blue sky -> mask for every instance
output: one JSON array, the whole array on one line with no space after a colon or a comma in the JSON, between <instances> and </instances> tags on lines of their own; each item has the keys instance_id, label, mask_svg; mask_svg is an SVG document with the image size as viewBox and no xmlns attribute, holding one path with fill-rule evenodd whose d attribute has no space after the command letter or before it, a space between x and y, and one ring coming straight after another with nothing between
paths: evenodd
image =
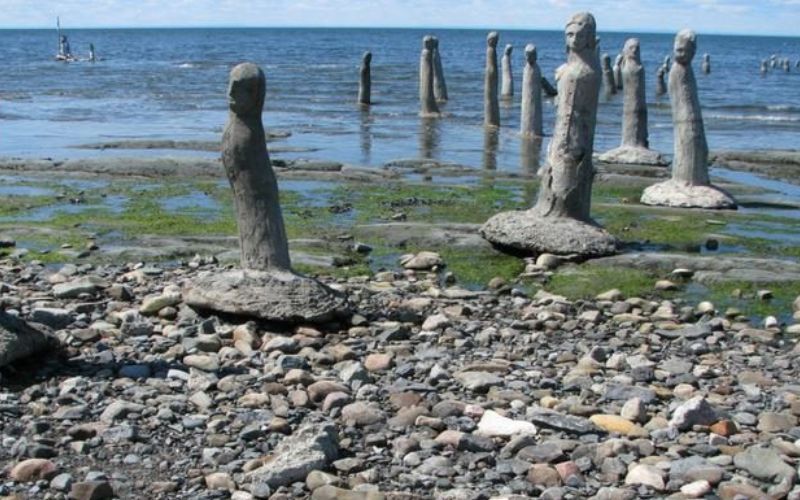
<instances>
[{"instance_id":1,"label":"blue sky","mask_svg":"<svg viewBox=\"0 0 800 500\"><path fill-rule=\"evenodd\" d=\"M560 29L571 13L588 9L596 15L600 31L640 31L673 32L686 26L702 33L727 33L800 36L800 0L460 0L0 0L0 28L53 27L55 15L60 15L64 25L71 27L249 26L332 26L413 27L468 27L481 28Z\"/></svg>"}]
</instances>

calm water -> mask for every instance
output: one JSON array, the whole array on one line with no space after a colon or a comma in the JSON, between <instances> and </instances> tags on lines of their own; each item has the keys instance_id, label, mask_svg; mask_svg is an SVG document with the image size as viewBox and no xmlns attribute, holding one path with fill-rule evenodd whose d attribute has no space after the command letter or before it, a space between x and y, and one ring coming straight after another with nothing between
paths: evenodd
<instances>
[{"instance_id":1,"label":"calm water","mask_svg":"<svg viewBox=\"0 0 800 500\"><path fill-rule=\"evenodd\" d=\"M226 118L227 73L234 64L248 59L262 66L268 77L267 127L292 130L293 136L282 144L318 148L315 152L287 154L279 156L333 159L359 165L379 165L391 159L425 156L462 163L479 168L487 165L509 170L520 169L520 142L516 134L519 121L519 94L524 44L532 42L538 46L543 73L551 79L555 68L564 61L563 36L560 32L500 31L500 47L512 43L516 95L513 105L501 108L503 128L497 137L486 137L482 128L482 74L484 63L485 31L437 30L450 96L445 118L427 123L417 118L417 71L421 37L429 31L374 29L159 29L155 30L67 30L74 53L84 58L92 41L101 60L95 64L83 63L65 64L52 61L56 48L56 31L19 30L0 31L5 63L0 76L0 156L59 157L86 155L121 155L121 151L97 152L68 149L78 144L124 138L217 139ZM800 38L770 38L700 35L696 70L711 148L796 148L800 143L800 69L794 65L800 57ZM654 97L654 74L663 57L671 51L672 35L640 34L650 106L650 136L652 147L670 153L673 139L667 100ZM618 145L622 95L618 95L600 106L595 150L601 151ZM364 50L373 51L373 108L364 114L355 105L360 58ZM759 61L774 54L792 58L792 72L776 71L761 79ZM603 51L616 56L628 34L601 33ZM699 60L703 52L712 54L713 72L708 77L699 73ZM551 130L554 118L552 102L546 101L545 131ZM165 154L139 151L126 154Z\"/></svg>"}]
</instances>

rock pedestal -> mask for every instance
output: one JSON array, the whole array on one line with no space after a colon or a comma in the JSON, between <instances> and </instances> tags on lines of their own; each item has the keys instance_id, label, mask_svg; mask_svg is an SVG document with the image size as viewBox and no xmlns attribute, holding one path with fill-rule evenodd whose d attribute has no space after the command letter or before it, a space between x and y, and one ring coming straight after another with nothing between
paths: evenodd
<instances>
[{"instance_id":1,"label":"rock pedestal","mask_svg":"<svg viewBox=\"0 0 800 500\"><path fill-rule=\"evenodd\" d=\"M490 32L487 37L486 59L484 85L484 125L490 127L499 127L500 123L498 94L498 73L496 47L498 42L499 36L497 32Z\"/></svg>"},{"instance_id":2,"label":"rock pedestal","mask_svg":"<svg viewBox=\"0 0 800 500\"><path fill-rule=\"evenodd\" d=\"M596 50L596 23L590 13L580 13L572 17L566 28L566 39L569 52L568 62L558 69L558 113L547 161L543 168L541 187L536 205L531 210L500 213L488 220L481 229L481 235L497 247L514 253L534 255L544 253L576 255L583 258L595 257L615 253L617 244L616 239L596 224L590 217L591 190L594 171L592 163L593 143L601 76Z\"/></svg>"},{"instance_id":3,"label":"rock pedestal","mask_svg":"<svg viewBox=\"0 0 800 500\"><path fill-rule=\"evenodd\" d=\"M222 161L233 192L241 247L241 270L205 273L189 284L184 293L185 302L194 308L279 322L324 322L346 312L346 299L316 280L295 274L291 269L288 244L278 197L278 185L267 153L264 129L261 119L265 96L266 79L260 68L252 63L242 63L231 71L228 93L230 111L222 142Z\"/></svg>"},{"instance_id":4,"label":"rock pedestal","mask_svg":"<svg viewBox=\"0 0 800 500\"><path fill-rule=\"evenodd\" d=\"M420 116L427 117L439 116L439 110L434 93L434 71L433 58L435 41L433 36L425 36L423 39L423 47L420 58L419 80L420 112Z\"/></svg>"},{"instance_id":5,"label":"rock pedestal","mask_svg":"<svg viewBox=\"0 0 800 500\"><path fill-rule=\"evenodd\" d=\"M434 69L434 96L437 101L443 102L448 100L448 94L439 47L439 41L437 37L433 37L434 45L433 59Z\"/></svg>"},{"instance_id":6,"label":"rock pedestal","mask_svg":"<svg viewBox=\"0 0 800 500\"><path fill-rule=\"evenodd\" d=\"M501 98L505 100L511 100L514 94L513 77L511 62L511 57L513 49L513 45L507 44L504 50L504 54L501 60L502 71L502 75Z\"/></svg>"},{"instance_id":7,"label":"rock pedestal","mask_svg":"<svg viewBox=\"0 0 800 500\"><path fill-rule=\"evenodd\" d=\"M371 64L372 56L371 52L365 52L362 58L362 62L360 70L360 76L358 98L358 103L364 105L371 105Z\"/></svg>"},{"instance_id":8,"label":"rock pedestal","mask_svg":"<svg viewBox=\"0 0 800 500\"><path fill-rule=\"evenodd\" d=\"M621 73L623 82L623 105L622 138L620 147L607 152L600 156L600 160L609 163L666 166L668 163L660 153L649 149L647 121L648 117L645 90L645 73L641 61L639 39L632 38L625 42Z\"/></svg>"},{"instance_id":9,"label":"rock pedestal","mask_svg":"<svg viewBox=\"0 0 800 500\"><path fill-rule=\"evenodd\" d=\"M532 137L539 137L543 136L542 101L541 71L537 62L537 53L536 48L533 44L528 44L525 49L525 55L526 63L523 72L521 107L521 124L520 131L523 136Z\"/></svg>"},{"instance_id":10,"label":"rock pedestal","mask_svg":"<svg viewBox=\"0 0 800 500\"><path fill-rule=\"evenodd\" d=\"M696 34L689 30L683 30L676 36L674 50L674 62L669 77L669 88L674 128L674 153L671 180L647 187L641 198L642 204L678 207L720 209L736 209L736 203L729 194L710 184L708 169L708 150L695 78L691 65L692 60L696 52Z\"/></svg>"}]
</instances>

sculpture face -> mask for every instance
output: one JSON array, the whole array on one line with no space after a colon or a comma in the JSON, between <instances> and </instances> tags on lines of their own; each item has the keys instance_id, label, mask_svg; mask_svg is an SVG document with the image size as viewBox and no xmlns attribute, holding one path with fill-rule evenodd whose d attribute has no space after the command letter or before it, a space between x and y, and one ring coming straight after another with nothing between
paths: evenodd
<instances>
[{"instance_id":1,"label":"sculpture face","mask_svg":"<svg viewBox=\"0 0 800 500\"><path fill-rule=\"evenodd\" d=\"M566 44L569 51L579 53L588 50L593 50L596 45L596 25L594 17L588 13L580 13L573 16L567 25L565 31Z\"/></svg>"},{"instance_id":2,"label":"sculpture face","mask_svg":"<svg viewBox=\"0 0 800 500\"><path fill-rule=\"evenodd\" d=\"M530 65L534 65L537 61L537 50L534 44L528 44L525 49L525 56L527 61Z\"/></svg>"},{"instance_id":3,"label":"sculpture face","mask_svg":"<svg viewBox=\"0 0 800 500\"><path fill-rule=\"evenodd\" d=\"M432 50L434 47L434 38L431 36L425 36L423 39L423 48L428 50Z\"/></svg>"},{"instance_id":4,"label":"sculpture face","mask_svg":"<svg viewBox=\"0 0 800 500\"><path fill-rule=\"evenodd\" d=\"M509 44L505 46L504 53L506 56L510 56L513 50L513 46Z\"/></svg>"},{"instance_id":5,"label":"sculpture face","mask_svg":"<svg viewBox=\"0 0 800 500\"><path fill-rule=\"evenodd\" d=\"M640 44L639 40L635 38L631 38L626 41L623 49L623 53L625 58L634 60L638 62L640 61Z\"/></svg>"},{"instance_id":6,"label":"sculpture face","mask_svg":"<svg viewBox=\"0 0 800 500\"><path fill-rule=\"evenodd\" d=\"M260 114L262 110L265 97L266 81L264 74L259 67L251 63L244 63L237 66L231 71L228 92L230 110L238 115L245 115Z\"/></svg>"},{"instance_id":7,"label":"sculpture face","mask_svg":"<svg viewBox=\"0 0 800 500\"><path fill-rule=\"evenodd\" d=\"M372 59L372 55L371 52L365 52L363 56L362 60L365 65L369 65L370 64Z\"/></svg>"},{"instance_id":8,"label":"sculpture face","mask_svg":"<svg viewBox=\"0 0 800 500\"><path fill-rule=\"evenodd\" d=\"M676 35L674 46L674 52L673 57L675 62L684 65L690 64L696 53L696 36L694 32L690 30L683 30Z\"/></svg>"},{"instance_id":9,"label":"sculpture face","mask_svg":"<svg viewBox=\"0 0 800 500\"><path fill-rule=\"evenodd\" d=\"M487 45L492 48L496 48L499 38L499 36L497 32L490 32L487 37Z\"/></svg>"}]
</instances>

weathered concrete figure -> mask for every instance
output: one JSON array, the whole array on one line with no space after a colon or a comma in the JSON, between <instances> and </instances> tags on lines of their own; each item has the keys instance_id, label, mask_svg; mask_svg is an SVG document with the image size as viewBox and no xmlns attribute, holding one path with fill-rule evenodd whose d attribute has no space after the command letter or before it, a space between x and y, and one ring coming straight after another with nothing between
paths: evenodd
<instances>
[{"instance_id":1,"label":"weathered concrete figure","mask_svg":"<svg viewBox=\"0 0 800 500\"><path fill-rule=\"evenodd\" d=\"M590 215L591 191L594 172L592 158L597 109L601 82L600 66L595 47L596 24L593 16L588 13L580 13L573 16L567 25L565 33L568 51L568 61L558 69L558 113L547 159L542 171L542 180L537 202L530 210L499 213L481 227L482 236L498 247L522 254L534 254L549 253L587 258L611 254L616 251L617 240L594 222Z\"/></svg>"},{"instance_id":2,"label":"weathered concrete figure","mask_svg":"<svg viewBox=\"0 0 800 500\"><path fill-rule=\"evenodd\" d=\"M523 72L521 106L521 126L520 131L523 136L530 137L539 137L543 136L542 100L541 71L538 65L536 47L532 44L528 44L525 48L525 57L526 63Z\"/></svg>"},{"instance_id":3,"label":"weathered concrete figure","mask_svg":"<svg viewBox=\"0 0 800 500\"><path fill-rule=\"evenodd\" d=\"M710 74L711 70L711 62L710 55L706 53L706 54L703 55L703 59L701 67L703 73L706 74Z\"/></svg>"},{"instance_id":4,"label":"weathered concrete figure","mask_svg":"<svg viewBox=\"0 0 800 500\"><path fill-rule=\"evenodd\" d=\"M91 62L96 62L96 58L95 49L93 43L89 43L89 50L88 61Z\"/></svg>"},{"instance_id":5,"label":"weathered concrete figure","mask_svg":"<svg viewBox=\"0 0 800 500\"><path fill-rule=\"evenodd\" d=\"M371 105L371 64L372 56L371 52L367 51L362 55L362 63L360 69L360 75L358 99L358 103L362 105Z\"/></svg>"},{"instance_id":6,"label":"weathered concrete figure","mask_svg":"<svg viewBox=\"0 0 800 500\"><path fill-rule=\"evenodd\" d=\"M708 148L697 90L697 86L691 63L696 51L696 34L690 30L683 30L676 35L674 47L674 63L669 76L669 89L674 129L674 153L671 179L646 188L640 200L643 204L679 207L726 209L736 208L736 203L730 195L710 184L708 170Z\"/></svg>"},{"instance_id":7,"label":"weathered concrete figure","mask_svg":"<svg viewBox=\"0 0 800 500\"><path fill-rule=\"evenodd\" d=\"M205 273L188 285L184 295L187 304L199 309L289 323L327 321L346 310L344 298L318 281L295 274L291 269L289 250L278 195L277 181L269 160L261 117L265 98L266 79L260 68L253 63L242 63L231 70L228 92L230 111L222 142L222 161L233 192L241 251L241 270Z\"/></svg>"},{"instance_id":8,"label":"weathered concrete figure","mask_svg":"<svg viewBox=\"0 0 800 500\"><path fill-rule=\"evenodd\" d=\"M557 88L552 85L547 79L544 75L541 79L541 84L543 92L549 97L554 97L558 95Z\"/></svg>"},{"instance_id":9,"label":"weathered concrete figure","mask_svg":"<svg viewBox=\"0 0 800 500\"><path fill-rule=\"evenodd\" d=\"M764 76L768 73L769 67L769 62L767 59L763 59L761 63L760 70L761 75Z\"/></svg>"},{"instance_id":10,"label":"weathered concrete figure","mask_svg":"<svg viewBox=\"0 0 800 500\"><path fill-rule=\"evenodd\" d=\"M624 58L623 54L618 54L616 57L613 68L614 72L614 79L616 84L616 88L619 90L623 89L622 63Z\"/></svg>"},{"instance_id":11,"label":"weathered concrete figure","mask_svg":"<svg viewBox=\"0 0 800 500\"><path fill-rule=\"evenodd\" d=\"M647 122L648 118L645 87L645 72L641 62L640 43L638 39L632 38L626 41L623 51L624 57L622 64L623 94L624 98L623 103L622 138L621 146L600 156L600 160L610 163L625 164L654 165L663 166L669 164L662 155L655 151L649 149L648 132Z\"/></svg>"},{"instance_id":12,"label":"weathered concrete figure","mask_svg":"<svg viewBox=\"0 0 800 500\"><path fill-rule=\"evenodd\" d=\"M665 79L667 72L666 67L662 64L657 71L656 78L656 95L661 96L667 93L667 87Z\"/></svg>"},{"instance_id":13,"label":"weathered concrete figure","mask_svg":"<svg viewBox=\"0 0 800 500\"><path fill-rule=\"evenodd\" d=\"M444 102L448 100L448 95L446 82L443 69L439 47L439 41L437 37L433 37L434 45L433 57L434 69L434 96L437 101Z\"/></svg>"},{"instance_id":14,"label":"weathered concrete figure","mask_svg":"<svg viewBox=\"0 0 800 500\"><path fill-rule=\"evenodd\" d=\"M602 64L603 87L606 95L612 95L617 93L617 88L611 63L610 56L605 53L601 56Z\"/></svg>"},{"instance_id":15,"label":"weathered concrete figure","mask_svg":"<svg viewBox=\"0 0 800 500\"><path fill-rule=\"evenodd\" d=\"M498 32L490 32L487 37L486 62L485 67L484 90L484 125L491 127L500 127L498 92L498 73L496 49L499 38Z\"/></svg>"},{"instance_id":16,"label":"weathered concrete figure","mask_svg":"<svg viewBox=\"0 0 800 500\"><path fill-rule=\"evenodd\" d=\"M512 100L514 93L513 76L511 62L511 57L513 49L513 45L507 44L504 50L504 53L501 60L502 72L501 98L505 100Z\"/></svg>"},{"instance_id":17,"label":"weathered concrete figure","mask_svg":"<svg viewBox=\"0 0 800 500\"><path fill-rule=\"evenodd\" d=\"M428 35L423 38L423 46L420 57L419 78L419 91L421 111L420 109L420 116L427 117L439 116L439 110L434 93L434 86L433 82L434 78L433 62L434 44L434 40L432 36Z\"/></svg>"},{"instance_id":18,"label":"weathered concrete figure","mask_svg":"<svg viewBox=\"0 0 800 500\"><path fill-rule=\"evenodd\" d=\"M668 74L671 68L671 57L669 54L665 56L663 61L663 65L667 74Z\"/></svg>"}]
</instances>

